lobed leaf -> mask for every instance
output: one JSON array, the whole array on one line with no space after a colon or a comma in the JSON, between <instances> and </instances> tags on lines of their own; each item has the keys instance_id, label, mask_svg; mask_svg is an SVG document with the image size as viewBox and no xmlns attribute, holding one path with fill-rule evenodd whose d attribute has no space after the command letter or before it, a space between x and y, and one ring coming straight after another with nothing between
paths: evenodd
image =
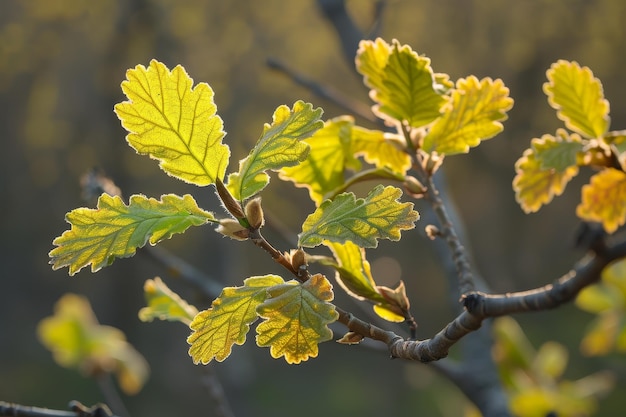
<instances>
[{"instance_id":1,"label":"lobed leaf","mask_svg":"<svg viewBox=\"0 0 626 417\"><path fill-rule=\"evenodd\" d=\"M66 220L72 227L52 242L57 247L48 253L54 270L68 265L70 275L74 275L84 267L91 265L91 271L95 272L112 263L115 257L129 257L134 255L137 248L143 247L148 241L152 246L176 233L181 233L191 226L199 226L215 219L212 213L200 209L191 195L178 196L171 194L162 196L160 200L139 195L131 195L129 205L125 205L120 197L103 194L98 200L97 209L77 208L66 215Z\"/></svg>"},{"instance_id":2,"label":"lobed leaf","mask_svg":"<svg viewBox=\"0 0 626 417\"><path fill-rule=\"evenodd\" d=\"M506 112L512 108L513 101L509 96L509 89L505 87L502 81L498 79L485 78L479 81L474 75L470 77L458 80L452 94L451 99L444 108L443 115L434 122L423 141L422 148L427 152L436 152L440 154L450 154L467 153L471 147L479 145L481 141L492 138L503 130L502 122L508 118Z\"/></svg>"},{"instance_id":3,"label":"lobed leaf","mask_svg":"<svg viewBox=\"0 0 626 417\"><path fill-rule=\"evenodd\" d=\"M199 313L195 307L190 305L177 294L172 291L159 277L155 277L146 281L144 285L144 295L147 303L147 307L142 308L138 314L141 321L146 322L152 321L155 319L173 321L179 321L188 325L192 322L193 318Z\"/></svg>"},{"instance_id":4,"label":"lobed leaf","mask_svg":"<svg viewBox=\"0 0 626 417\"><path fill-rule=\"evenodd\" d=\"M400 189L390 186L377 185L368 195L365 199L357 199L353 193L344 193L339 195L333 200L327 200L318 207L315 212L308 216L303 225L298 242L299 246L314 247L320 244L325 240L341 243L351 241L361 247L376 247L379 239L384 238L396 241L400 239L401 230L412 229L420 216L413 208L413 203L401 203L397 201L402 193Z\"/></svg>"},{"instance_id":5,"label":"lobed leaf","mask_svg":"<svg viewBox=\"0 0 626 417\"><path fill-rule=\"evenodd\" d=\"M327 325L337 320L338 316L334 306L330 302L333 298L332 285L322 274L316 274L302 284L292 281L268 289L269 297L257 307L257 313L265 320L258 325L256 341L260 347L270 347L270 353L273 358L284 357L288 364L298 364L318 355L318 343L332 339L333 333Z\"/></svg>"},{"instance_id":6,"label":"lobed leaf","mask_svg":"<svg viewBox=\"0 0 626 417\"><path fill-rule=\"evenodd\" d=\"M600 81L594 77L592 71L587 67L582 67L576 62L571 62L560 60L551 66L547 73L548 82L544 84L543 88L549 103L557 112L557 117L565 122L566 127L586 137L595 138L601 137L608 129L610 121L609 114L609 102L604 98L602 85Z\"/></svg>"},{"instance_id":7,"label":"lobed leaf","mask_svg":"<svg viewBox=\"0 0 626 417\"><path fill-rule=\"evenodd\" d=\"M374 113L383 119L392 123L405 122L414 127L419 127L427 125L439 116L441 108L447 99L439 91L446 79L440 76L436 80L428 58L419 55L406 45L402 45L394 39L391 46L379 38L374 41L361 41L357 52L356 63L357 71L364 76L364 83L371 89L370 96L377 104L373 108Z\"/></svg>"},{"instance_id":8,"label":"lobed leaf","mask_svg":"<svg viewBox=\"0 0 626 417\"><path fill-rule=\"evenodd\" d=\"M301 140L309 137L322 127L323 123L320 119L323 112L321 108L313 109L312 104L296 101L291 110L285 105L279 106L274 113L272 124L265 124L261 137L248 156L240 161L239 172L230 174L228 180L228 188L235 198L239 200L244 200L254 195L264 188L269 182L269 177L265 171L270 170L278 170L282 168L296 165L304 160L309 152L309 146Z\"/></svg>"},{"instance_id":9,"label":"lobed leaf","mask_svg":"<svg viewBox=\"0 0 626 417\"><path fill-rule=\"evenodd\" d=\"M294 182L296 186L308 188L311 199L318 205L322 203L325 197L345 184L345 173L347 169L357 170L361 169L361 162L355 157L363 155L366 161L373 164L379 168L389 168L392 172L403 175L410 166L410 160L409 156L395 147L388 139L388 134L381 131L366 129L355 125L352 117L344 116L327 121L322 129L318 130L312 137L304 140L310 147L310 152L306 160L296 166L283 168L280 172L280 177Z\"/></svg>"},{"instance_id":10,"label":"lobed leaf","mask_svg":"<svg viewBox=\"0 0 626 417\"><path fill-rule=\"evenodd\" d=\"M516 175L513 181L513 188L516 194L516 199L526 213L535 212L544 204L549 203L553 197L562 194L566 185L578 172L578 165L566 166L571 160L570 144L563 146L558 142L563 140L557 131L557 136L544 135L540 138L536 138L531 141L531 148L526 150L523 155L515 164ZM560 171L556 168L565 168Z\"/></svg>"},{"instance_id":11,"label":"lobed leaf","mask_svg":"<svg viewBox=\"0 0 626 417\"><path fill-rule=\"evenodd\" d=\"M558 129L555 136L545 135L540 139L532 141L531 145L535 152L536 157L541 163L541 168L545 170L553 169L560 173L564 172L569 168L577 165L579 160L579 156L583 153L584 145L581 137L577 134L570 134L564 129Z\"/></svg>"},{"instance_id":12,"label":"lobed leaf","mask_svg":"<svg viewBox=\"0 0 626 417\"><path fill-rule=\"evenodd\" d=\"M110 372L116 374L122 390L128 394L135 394L142 388L149 374L149 367L143 356L128 343L124 335L119 329L99 324L97 319L87 299L81 296L73 294L66 294L55 303L54 315L41 320L37 327L37 334L42 344L52 351L55 360L60 366L78 369L94 377L100 376L102 372Z\"/></svg>"},{"instance_id":13,"label":"lobed leaf","mask_svg":"<svg viewBox=\"0 0 626 417\"><path fill-rule=\"evenodd\" d=\"M127 71L127 78L120 86L129 100L115 105L115 111L123 126L128 132L127 141L138 153L159 160L159 166L168 174L189 183L204 186L214 183L217 178L223 178L230 154L228 146L221 143L225 134L221 118L216 115L216 107L213 101L214 92L207 83L199 83L192 89L193 81L182 66L177 66L171 71L162 63L152 59L148 68L141 65Z\"/></svg>"},{"instance_id":14,"label":"lobed leaf","mask_svg":"<svg viewBox=\"0 0 626 417\"><path fill-rule=\"evenodd\" d=\"M587 221L591 221L600 222L608 233L613 233L620 226L626 224L626 174L622 171L612 168L607 168L594 175L591 179L591 183L582 187L582 201L578 206L576 212L579 217Z\"/></svg>"},{"instance_id":15,"label":"lobed leaf","mask_svg":"<svg viewBox=\"0 0 626 417\"><path fill-rule=\"evenodd\" d=\"M257 306L264 302L268 296L268 289L285 283L281 277L274 275L266 275L247 278L242 287L226 287L217 299L213 301L211 308L198 313L191 323L192 334L188 337L187 341L190 345L189 353L195 363L207 364L214 359L220 362L226 359L231 354L232 346L236 344L241 345L245 342L250 326L258 317L256 310Z\"/></svg>"}]
</instances>

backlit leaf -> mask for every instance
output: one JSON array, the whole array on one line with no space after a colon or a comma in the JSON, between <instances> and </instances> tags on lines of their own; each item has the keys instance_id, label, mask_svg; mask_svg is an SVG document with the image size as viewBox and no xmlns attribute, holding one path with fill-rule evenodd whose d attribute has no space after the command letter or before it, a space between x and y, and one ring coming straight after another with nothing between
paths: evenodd
<instances>
[{"instance_id":1,"label":"backlit leaf","mask_svg":"<svg viewBox=\"0 0 626 417\"><path fill-rule=\"evenodd\" d=\"M576 212L579 217L585 220L590 221L600 222L608 233L612 233L620 226L626 222L626 173L617 169L609 168L601 171L592 177L590 184L583 186L582 191L582 200L577 208Z\"/></svg>"},{"instance_id":2,"label":"backlit leaf","mask_svg":"<svg viewBox=\"0 0 626 417\"><path fill-rule=\"evenodd\" d=\"M66 215L66 220L72 227L52 242L56 247L49 254L54 270L68 265L70 276L91 264L91 271L95 272L112 263L115 257L129 257L134 255L137 248L143 247L148 241L152 246L176 233L181 233L191 226L200 226L214 219L213 214L199 208L192 196L186 194L182 197L170 194L162 196L160 200L139 195L131 195L129 205L125 205L120 197L104 194L98 199L97 209L77 208Z\"/></svg>"},{"instance_id":3,"label":"backlit leaf","mask_svg":"<svg viewBox=\"0 0 626 417\"><path fill-rule=\"evenodd\" d=\"M248 278L244 281L244 286L238 287L226 287L217 299L213 301L211 308L203 311L196 315L190 326L193 332L187 340L190 345L189 353L195 363L207 364L214 359L220 362L226 359L231 353L232 346L236 344L241 345L245 342L250 326L258 317L256 309L268 296L268 288L283 284L284 280L280 277L275 275L268 275Z\"/></svg>"},{"instance_id":4,"label":"backlit leaf","mask_svg":"<svg viewBox=\"0 0 626 417\"><path fill-rule=\"evenodd\" d=\"M344 193L339 195L333 200L327 200L318 207L314 213L308 216L303 225L302 233L299 234L299 246L314 247L320 244L325 240L341 243L351 241L361 247L376 247L379 239L383 238L396 241L400 239L401 230L412 229L420 216L413 208L413 203L401 203L397 201L403 192L399 188L389 186L377 185L368 195L365 199L361 198L357 199L353 193Z\"/></svg>"},{"instance_id":5,"label":"backlit leaf","mask_svg":"<svg viewBox=\"0 0 626 417\"><path fill-rule=\"evenodd\" d=\"M343 243L324 241L323 244L331 249L336 260L336 262L326 264L333 267L336 271L336 279L347 293L358 299L369 299L375 301L383 302L386 300L376 291L376 284L371 274L370 264L365 257L365 250L350 241Z\"/></svg>"},{"instance_id":6,"label":"backlit leaf","mask_svg":"<svg viewBox=\"0 0 626 417\"><path fill-rule=\"evenodd\" d=\"M216 115L216 107L213 101L214 92L207 83L199 83L192 89L193 81L181 66L177 66L171 71L162 63L152 59L148 68L141 65L127 71L127 79L122 84L122 89L129 100L115 105L115 111L128 133L127 142L139 153L160 161L160 167L168 174L187 182L202 186L214 183L217 178L223 178L230 154L228 146L221 143L225 134L221 118Z\"/></svg>"},{"instance_id":7,"label":"backlit leaf","mask_svg":"<svg viewBox=\"0 0 626 417\"><path fill-rule=\"evenodd\" d=\"M547 158L548 162L557 165L562 168L561 162L567 158L557 160L554 156L558 152L544 153L559 146L554 136L545 135L540 138L532 139L531 148L526 150L523 155L515 164L516 175L513 181L513 188L516 194L516 199L526 213L535 212L544 204L549 203L553 197L562 194L568 182L579 172L576 165L567 167L562 171L552 168L545 169L543 160L539 159L542 154L546 157L552 156L552 158Z\"/></svg>"},{"instance_id":8,"label":"backlit leaf","mask_svg":"<svg viewBox=\"0 0 626 417\"><path fill-rule=\"evenodd\" d=\"M347 116L342 116L326 122L323 128L319 130L311 137L304 141L310 146L310 153L305 161L295 166L283 168L280 172L281 178L293 181L297 186L308 188L311 199L318 205L324 200L325 196L341 187L345 182L345 172L348 168L355 171L361 169L361 163L356 157L362 155L367 162L373 164L379 168L387 168L394 172L403 175L410 166L409 156L398 149L390 142L386 133L376 130L370 130L354 125L354 118Z\"/></svg>"},{"instance_id":9,"label":"backlit leaf","mask_svg":"<svg viewBox=\"0 0 626 417\"><path fill-rule=\"evenodd\" d=\"M594 77L592 71L587 67L580 67L579 63L560 60L551 66L547 73L548 82L545 83L543 88L548 98L549 103L557 112L559 119L563 120L568 128L584 136L594 138L600 137L607 131L609 124L609 102L604 98L602 85L600 81Z\"/></svg>"},{"instance_id":10,"label":"backlit leaf","mask_svg":"<svg viewBox=\"0 0 626 417\"><path fill-rule=\"evenodd\" d=\"M485 78L479 81L476 77L471 76L464 79L459 79L452 93L451 99L445 107L443 115L433 124L423 142L423 149L427 152L437 152L441 154L450 154L467 153L471 147L475 147L483 140L491 138L503 130L503 126L501 122L507 119L507 111L511 109L513 101L509 96L509 91L500 79Z\"/></svg>"},{"instance_id":11,"label":"backlit leaf","mask_svg":"<svg viewBox=\"0 0 626 417\"><path fill-rule=\"evenodd\" d=\"M440 115L440 110L446 99L436 88L442 86L435 83L435 77L428 58L419 55L406 45L402 45L395 39L390 46L383 40L379 38L374 41L361 41L357 52L356 63L357 69L364 77L364 83L371 89L370 96L377 104L373 107L373 111L380 117L393 123L405 122L414 127L421 127L431 122Z\"/></svg>"},{"instance_id":12,"label":"backlit leaf","mask_svg":"<svg viewBox=\"0 0 626 417\"><path fill-rule=\"evenodd\" d=\"M92 377L98 377L103 372L116 373L121 388L128 394L135 394L142 388L149 374L149 370L146 360L126 340L125 336L119 329L99 324L87 298L73 294L66 294L55 304L54 315L41 320L37 327L37 333L40 340L53 354L56 362L63 367L75 368Z\"/></svg>"},{"instance_id":13,"label":"backlit leaf","mask_svg":"<svg viewBox=\"0 0 626 417\"><path fill-rule=\"evenodd\" d=\"M316 274L302 284L292 281L268 289L269 297L257 307L258 314L265 320L257 326L257 344L262 347L270 347L270 353L273 358L284 357L288 364L296 364L318 355L318 344L331 339L333 335L332 331L328 328L328 324L337 320L338 316L334 306L328 302L333 300L332 285L322 274Z\"/></svg>"},{"instance_id":14,"label":"backlit leaf","mask_svg":"<svg viewBox=\"0 0 626 417\"><path fill-rule=\"evenodd\" d=\"M321 108L313 109L312 104L297 101L291 109L284 105L278 107L274 113L272 124L265 124L262 135L248 157L240 161L239 173L230 174L227 187L236 199L241 200L247 199L262 190L269 182L269 177L265 171L270 170L277 170L281 168L296 165L304 160L309 152L309 146L301 140L309 137L322 127L323 123L320 119L322 112Z\"/></svg>"},{"instance_id":15,"label":"backlit leaf","mask_svg":"<svg viewBox=\"0 0 626 417\"><path fill-rule=\"evenodd\" d=\"M555 136L547 135L543 135L541 139L531 141L531 145L535 152L536 158L541 161L541 168L545 170L553 169L560 173L564 172L569 168L577 165L578 157L583 151L583 145L582 140L578 134L569 134L563 129L558 129Z\"/></svg>"},{"instance_id":16,"label":"backlit leaf","mask_svg":"<svg viewBox=\"0 0 626 417\"><path fill-rule=\"evenodd\" d=\"M143 308L139 312L139 317L141 321L147 322L155 319L173 321L179 321L189 325L198 312L196 308L190 305L177 294L172 291L158 276L156 278L147 280L144 285L144 295L148 306Z\"/></svg>"}]
</instances>

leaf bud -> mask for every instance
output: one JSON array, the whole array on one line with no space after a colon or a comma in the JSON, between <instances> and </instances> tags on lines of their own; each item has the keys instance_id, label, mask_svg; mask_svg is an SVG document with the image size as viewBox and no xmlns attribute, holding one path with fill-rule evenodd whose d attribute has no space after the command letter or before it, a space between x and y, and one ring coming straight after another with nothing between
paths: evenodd
<instances>
[{"instance_id":1,"label":"leaf bud","mask_svg":"<svg viewBox=\"0 0 626 417\"><path fill-rule=\"evenodd\" d=\"M424 169L428 174L432 176L438 169L443 163L444 155L440 155L435 152L426 155L424 159L423 165Z\"/></svg>"},{"instance_id":2,"label":"leaf bud","mask_svg":"<svg viewBox=\"0 0 626 417\"><path fill-rule=\"evenodd\" d=\"M245 217L243 211L239 202L237 202L220 179L218 177L215 183L217 192L219 197L227 211L235 217L235 218L240 219Z\"/></svg>"},{"instance_id":3,"label":"leaf bud","mask_svg":"<svg viewBox=\"0 0 626 417\"><path fill-rule=\"evenodd\" d=\"M238 221L234 219L229 218L220 220L220 224L216 230L219 233L232 239L238 240L242 241L248 239L249 235L249 230L240 225Z\"/></svg>"},{"instance_id":4,"label":"leaf bud","mask_svg":"<svg viewBox=\"0 0 626 417\"><path fill-rule=\"evenodd\" d=\"M245 209L245 216L251 228L256 229L260 229L264 224L264 216L261 204L261 198L257 197L246 204Z\"/></svg>"},{"instance_id":5,"label":"leaf bud","mask_svg":"<svg viewBox=\"0 0 626 417\"><path fill-rule=\"evenodd\" d=\"M410 302L406 294L404 282L402 280L395 289L384 286L377 286L376 288L379 293L391 304L397 306L404 311L408 311L410 307Z\"/></svg>"},{"instance_id":6,"label":"leaf bud","mask_svg":"<svg viewBox=\"0 0 626 417\"><path fill-rule=\"evenodd\" d=\"M349 331L351 332L346 333L343 337L337 340L338 343L351 345L360 343L360 341L364 339L364 336L355 332Z\"/></svg>"},{"instance_id":7,"label":"leaf bud","mask_svg":"<svg viewBox=\"0 0 626 417\"><path fill-rule=\"evenodd\" d=\"M441 235L441 233L437 226L430 224L425 227L425 232L427 236L430 240L435 240L435 238Z\"/></svg>"},{"instance_id":8,"label":"leaf bud","mask_svg":"<svg viewBox=\"0 0 626 417\"><path fill-rule=\"evenodd\" d=\"M427 190L425 186L418 180L414 177L410 176L407 176L403 184L406 190L413 196L417 198L422 198Z\"/></svg>"},{"instance_id":9,"label":"leaf bud","mask_svg":"<svg viewBox=\"0 0 626 417\"><path fill-rule=\"evenodd\" d=\"M306 253L300 248L296 250L291 252L291 263L294 269L298 271L299 272L307 269L307 266Z\"/></svg>"}]
</instances>

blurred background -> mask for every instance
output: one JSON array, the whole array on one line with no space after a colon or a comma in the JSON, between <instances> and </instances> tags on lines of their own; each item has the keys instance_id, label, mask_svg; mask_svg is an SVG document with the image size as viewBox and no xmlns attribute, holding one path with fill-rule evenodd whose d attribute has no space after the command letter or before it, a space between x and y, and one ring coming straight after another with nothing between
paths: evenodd
<instances>
[{"instance_id":1,"label":"blurred background","mask_svg":"<svg viewBox=\"0 0 626 417\"><path fill-rule=\"evenodd\" d=\"M172 67L181 63L194 80L211 84L232 152L231 172L247 153L277 106L303 99L325 109L325 119L344 114L345 110L305 89L266 65L269 58L278 59L304 76L369 105L367 93L350 60L345 59L335 31L314 0L293 1L137 0L3 0L0 4L0 290L0 400L63 409L72 398L90 404L104 400L96 384L76 372L58 367L36 336L37 322L49 315L60 296L70 291L88 297L101 323L120 328L151 365L151 379L138 395L124 399L132 415L211 415L211 401L203 382L207 368L193 365L187 353L188 328L176 323L140 323L136 313L144 304L142 287L146 279L161 275L172 288L201 309L210 306L210 301L179 281L169 279L165 270L146 256L120 260L94 275L86 269L70 278L66 269L51 271L47 256L54 238L66 230L65 213L85 203L81 196L80 177L96 166L105 171L128 196L139 192L156 198L165 193L192 193L204 209L220 211L212 188L196 188L166 176L151 159L134 154L113 111L114 104L124 100L120 87L127 69L155 58ZM565 273L582 254L573 245L579 224L574 213L587 172L582 172L561 197L535 215L523 215L511 189L515 163L532 139L562 127L541 91L546 69L558 59L575 60L595 71L611 104L612 130L626 128L626 2L611 0L390 0L380 16L375 1L347 0L348 10L365 34L378 23L378 34L390 42L394 37L431 58L433 68L456 79L471 74L503 79L515 101L503 133L466 155L448 158L445 166L451 197L455 200L477 268L495 291L518 291L545 284ZM456 388L424 365L389 360L385 353L364 347L348 347L329 342L321 345L319 357L294 367L271 358L267 350L256 347L251 333L245 346L236 347L228 360L213 367L237 416L400 415L459 416L466 402ZM404 233L401 243L382 242L378 250L368 252L376 280L385 285L406 281L420 338L430 337L452 318L447 285L429 241L417 231ZM246 276L283 272L257 247L221 238L208 227L191 229L162 245L225 285L239 285ZM565 376L575 379L599 369L617 369L624 376L625 358L584 359L577 346L591 317L570 305L555 311L517 316L535 346L552 339L569 347L571 363ZM294 236L312 207L306 192L274 178L263 196L266 213ZM597 415L622 416L626 383L622 375L615 390L603 402ZM291 243L269 228L265 236L281 250L290 249ZM359 312L358 308L337 291L338 305Z\"/></svg>"}]
</instances>

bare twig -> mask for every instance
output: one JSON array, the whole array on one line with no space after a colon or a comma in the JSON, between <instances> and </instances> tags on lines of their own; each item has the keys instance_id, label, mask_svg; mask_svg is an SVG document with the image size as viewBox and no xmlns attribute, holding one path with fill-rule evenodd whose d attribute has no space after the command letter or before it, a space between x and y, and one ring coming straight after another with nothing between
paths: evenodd
<instances>
[{"instance_id":1,"label":"bare twig","mask_svg":"<svg viewBox=\"0 0 626 417\"><path fill-rule=\"evenodd\" d=\"M107 406L102 404L97 404L91 407L87 407L76 401L71 401L68 408L72 411L59 410L21 405L12 403L0 402L0 416L5 417L118 417L111 413Z\"/></svg>"}]
</instances>

